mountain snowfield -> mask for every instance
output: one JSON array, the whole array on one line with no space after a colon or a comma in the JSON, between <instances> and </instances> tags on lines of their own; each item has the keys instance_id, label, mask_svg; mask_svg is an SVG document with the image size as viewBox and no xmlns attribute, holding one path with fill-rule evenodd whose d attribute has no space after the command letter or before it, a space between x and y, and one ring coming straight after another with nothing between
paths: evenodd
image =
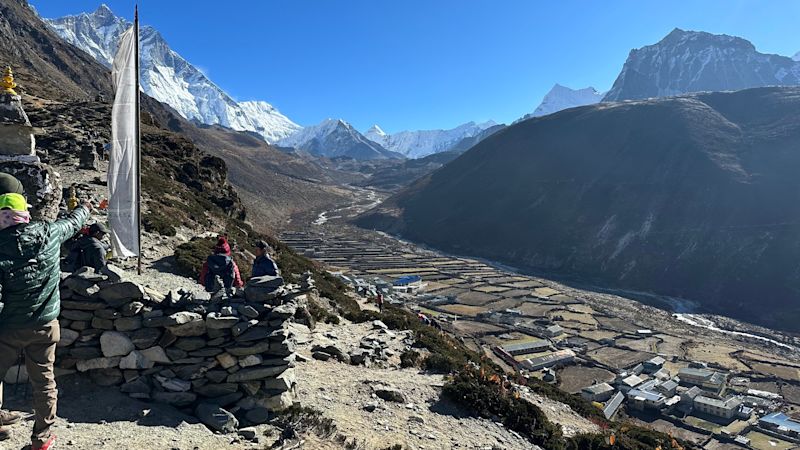
<instances>
[{"instance_id":1,"label":"mountain snowfield","mask_svg":"<svg viewBox=\"0 0 800 450\"><path fill-rule=\"evenodd\" d=\"M143 25L140 30L141 48L142 89L148 95L172 107L185 118L205 124L217 124L240 131L251 131L260 135L269 143L275 142L297 131L301 128L268 103L261 101L237 102L171 48L156 29ZM54 19L44 19L56 33L66 41L85 51L106 66L110 67L119 44L121 34L131 26L130 22L116 15L105 5L101 5L95 12Z\"/></svg>"},{"instance_id":2,"label":"mountain snowfield","mask_svg":"<svg viewBox=\"0 0 800 450\"><path fill-rule=\"evenodd\" d=\"M791 58L795 61L800 61L800 52L798 52Z\"/></svg>"},{"instance_id":3,"label":"mountain snowfield","mask_svg":"<svg viewBox=\"0 0 800 450\"><path fill-rule=\"evenodd\" d=\"M591 87L575 90L556 83L545 96L539 106L535 109L533 113L526 115L517 121L525 120L534 117L538 117L548 115L563 110L575 107L599 103L602 99L604 94Z\"/></svg>"},{"instance_id":4,"label":"mountain snowfield","mask_svg":"<svg viewBox=\"0 0 800 450\"><path fill-rule=\"evenodd\" d=\"M319 124L306 127L295 133L277 142L278 145L302 150L313 155L333 158L338 157L346 157L361 160L388 159L400 159L404 155L387 150L379 144L365 137L347 122L341 119L326 119Z\"/></svg>"},{"instance_id":5,"label":"mountain snowfield","mask_svg":"<svg viewBox=\"0 0 800 450\"><path fill-rule=\"evenodd\" d=\"M387 134L376 124L363 135L368 139L391 151L401 154L409 158L419 158L448 150L466 138L474 137L489 128L498 125L493 120L481 123L469 122L448 130L433 130L403 131L392 134Z\"/></svg>"}]
</instances>

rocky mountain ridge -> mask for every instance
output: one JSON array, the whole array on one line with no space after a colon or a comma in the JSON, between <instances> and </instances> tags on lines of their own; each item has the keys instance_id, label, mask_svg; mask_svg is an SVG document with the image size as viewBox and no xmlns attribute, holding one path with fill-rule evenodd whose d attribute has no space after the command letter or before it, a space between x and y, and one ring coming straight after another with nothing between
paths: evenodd
<instances>
[{"instance_id":1,"label":"rocky mountain ridge","mask_svg":"<svg viewBox=\"0 0 800 450\"><path fill-rule=\"evenodd\" d=\"M274 142L295 132L301 128L268 103L260 101L237 102L194 66L172 49L157 30L147 25L141 27L141 41L142 89L148 95L172 107L185 118L205 124L218 124L235 130L256 132L269 142ZM118 48L121 34L132 25L129 21L116 15L104 4L93 12L53 19L45 19L46 23L67 42L83 50L109 68Z\"/></svg>"},{"instance_id":2,"label":"rocky mountain ridge","mask_svg":"<svg viewBox=\"0 0 800 450\"><path fill-rule=\"evenodd\" d=\"M658 43L632 50L612 88L603 96L603 101L615 101L661 97L704 91L728 91L767 86L788 86L800 84L800 63L784 56L759 53L751 42L739 37L684 30L676 28Z\"/></svg>"}]
</instances>

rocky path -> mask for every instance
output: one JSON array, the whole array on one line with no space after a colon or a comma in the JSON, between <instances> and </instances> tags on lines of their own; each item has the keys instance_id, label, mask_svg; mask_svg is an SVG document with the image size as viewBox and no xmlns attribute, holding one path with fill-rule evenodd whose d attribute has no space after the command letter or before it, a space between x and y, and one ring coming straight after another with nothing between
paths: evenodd
<instances>
[{"instance_id":1,"label":"rocky path","mask_svg":"<svg viewBox=\"0 0 800 450\"><path fill-rule=\"evenodd\" d=\"M472 417L452 403L439 400L439 394L445 381L443 376L421 373L417 369L399 369L399 355L405 347L406 334L374 330L371 324L356 324L345 323L335 326L319 324L307 342L297 351L310 360L297 365L298 395L304 405L322 411L324 416L333 419L340 437L354 439L362 449L382 449L399 444L404 449L530 449L535 447L515 433L492 421ZM390 356L386 363L370 367L349 365L332 359L321 361L311 358L313 346L321 342L328 345L332 342L346 353L358 347L363 337L376 334L384 335L385 353Z\"/></svg>"},{"instance_id":2,"label":"rocky path","mask_svg":"<svg viewBox=\"0 0 800 450\"><path fill-rule=\"evenodd\" d=\"M252 449L269 447L277 438L277 431L268 425L258 426L259 443L254 443L240 439L236 434L222 435L213 433L196 419L166 405L139 401L120 393L117 388L96 386L87 377L73 376L59 378L59 415L54 430L57 437L57 448L91 449L98 448L113 450L142 449L212 450L224 448L237 449ZM17 450L29 445L33 421L32 417L11 427L11 439L0 443L0 450ZM25 396L22 391L14 396L15 388L7 385L6 406L13 410L31 412L29 395ZM272 438L264 434L269 433Z\"/></svg>"}]
</instances>

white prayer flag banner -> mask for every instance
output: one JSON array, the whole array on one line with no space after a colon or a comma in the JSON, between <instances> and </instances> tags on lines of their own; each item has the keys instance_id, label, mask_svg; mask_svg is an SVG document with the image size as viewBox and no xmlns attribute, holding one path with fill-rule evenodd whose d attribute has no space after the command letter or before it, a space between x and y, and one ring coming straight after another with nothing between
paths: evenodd
<instances>
[{"instance_id":1,"label":"white prayer flag banner","mask_svg":"<svg viewBox=\"0 0 800 450\"><path fill-rule=\"evenodd\" d=\"M108 180L109 198L108 215L111 232L110 237L114 256L119 257L139 256L139 204L138 179L139 175L137 143L138 139L137 82L136 41L138 37L134 25L122 35L119 49L112 64L112 79L115 90L115 95L112 112L112 145L109 159Z\"/></svg>"}]
</instances>

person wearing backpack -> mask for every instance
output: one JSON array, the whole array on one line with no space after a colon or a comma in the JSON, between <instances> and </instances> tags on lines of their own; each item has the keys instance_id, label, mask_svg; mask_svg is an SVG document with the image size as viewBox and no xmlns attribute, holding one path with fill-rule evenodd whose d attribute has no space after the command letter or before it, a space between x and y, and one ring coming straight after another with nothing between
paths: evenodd
<instances>
[{"instance_id":1,"label":"person wearing backpack","mask_svg":"<svg viewBox=\"0 0 800 450\"><path fill-rule=\"evenodd\" d=\"M199 283L204 286L206 292L215 293L224 288L228 296L232 295L232 288L240 288L244 286L238 267L231 255L231 248L226 237L220 236L213 250L213 254L208 257L201 270ZM218 285L217 279L221 280L221 286Z\"/></svg>"},{"instance_id":2,"label":"person wearing backpack","mask_svg":"<svg viewBox=\"0 0 800 450\"><path fill-rule=\"evenodd\" d=\"M74 244L66 260L67 269L74 272L83 267L91 267L98 273L107 265L106 256L108 250L101 240L109 233L108 228L101 223L95 223L90 226L85 234L79 238Z\"/></svg>"},{"instance_id":3,"label":"person wearing backpack","mask_svg":"<svg viewBox=\"0 0 800 450\"><path fill-rule=\"evenodd\" d=\"M61 274L59 266L61 246L80 229L89 217L92 207L90 203L85 203L73 210L67 218L53 222L32 221L25 196L16 192L0 195L0 298L4 306L0 312L0 381L4 378L7 372L16 362L20 350L24 353L29 379L33 387L33 400L35 415L31 446L33 450L47 449L53 445L55 438L51 428L55 421L57 406L57 388L54 373L56 346L60 338L60 328L58 320L61 305L59 286ZM7 420L7 414L0 414L0 440L8 437L8 430L2 427L13 422ZM0 390L0 408L3 399Z\"/></svg>"}]
</instances>

